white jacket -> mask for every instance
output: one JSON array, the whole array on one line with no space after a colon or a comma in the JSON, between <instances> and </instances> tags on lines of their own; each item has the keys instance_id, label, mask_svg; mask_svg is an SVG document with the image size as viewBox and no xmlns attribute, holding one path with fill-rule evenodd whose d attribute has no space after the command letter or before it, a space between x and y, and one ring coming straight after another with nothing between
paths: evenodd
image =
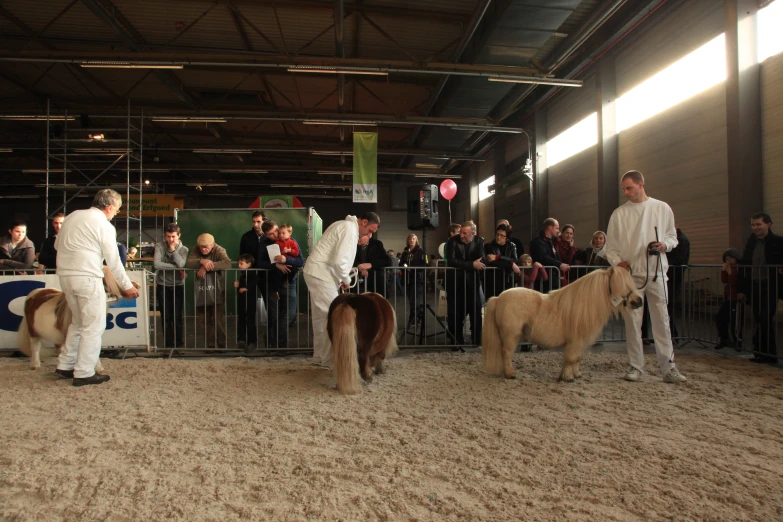
<instances>
[{"instance_id":1,"label":"white jacket","mask_svg":"<svg viewBox=\"0 0 783 522\"><path fill-rule=\"evenodd\" d=\"M676 234L674 215L668 204L657 199L650 198L640 203L627 202L613 212L607 228L606 251L605 258L614 266L625 260L630 266L633 275L644 277L649 269L649 276L654 276L658 261L651 255L648 265L647 244L656 241L655 228L658 227L658 241L665 243L667 253L677 246L678 242ZM664 278L668 267L668 262L665 254L660 254Z\"/></svg>"},{"instance_id":2,"label":"white jacket","mask_svg":"<svg viewBox=\"0 0 783 522\"><path fill-rule=\"evenodd\" d=\"M304 266L303 272L309 276L334 283L336 285L340 283L350 284L350 273L356 253L359 236L358 218L350 215L343 220L335 222L327 228L308 257Z\"/></svg>"},{"instance_id":3,"label":"white jacket","mask_svg":"<svg viewBox=\"0 0 783 522\"><path fill-rule=\"evenodd\" d=\"M105 214L100 210L94 207L86 210L78 210L71 213L65 218L62 227L55 240L55 248L57 252L57 276L89 276L103 278L102 264L105 258L107 265L123 289L132 289L132 284L121 263L117 246L115 228L107 219Z\"/></svg>"}]
</instances>

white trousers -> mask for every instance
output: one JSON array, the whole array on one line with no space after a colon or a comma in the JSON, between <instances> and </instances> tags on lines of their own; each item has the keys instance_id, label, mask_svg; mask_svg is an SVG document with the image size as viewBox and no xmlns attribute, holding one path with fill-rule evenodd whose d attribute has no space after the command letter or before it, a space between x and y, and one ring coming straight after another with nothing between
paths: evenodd
<instances>
[{"instance_id":1,"label":"white trousers","mask_svg":"<svg viewBox=\"0 0 783 522\"><path fill-rule=\"evenodd\" d=\"M305 273L304 275L310 298L312 325L313 329L314 361L327 366L331 366L332 362L331 344L328 337L327 326L328 314L329 308L332 302L338 295L338 289L336 284L331 281L326 281L309 275Z\"/></svg>"},{"instance_id":2,"label":"white trousers","mask_svg":"<svg viewBox=\"0 0 783 522\"><path fill-rule=\"evenodd\" d=\"M664 291L666 280L653 282L651 277L643 292L647 301L657 358L662 373L666 373L674 366L673 349L670 331L669 318ZM633 310L625 307L623 315L625 323L627 352L631 366L641 371L644 365L643 345L641 334L641 327L643 319L643 307ZM644 285L644 277L633 276L634 281L637 287Z\"/></svg>"},{"instance_id":3,"label":"white trousers","mask_svg":"<svg viewBox=\"0 0 783 522\"><path fill-rule=\"evenodd\" d=\"M68 331L63 349L60 355L57 368L63 370L74 370L74 378L87 378L95 374L95 367L99 359L101 348L101 338L106 326L106 296L101 278L88 276L60 276L59 282L71 311L73 319Z\"/></svg>"}]
</instances>

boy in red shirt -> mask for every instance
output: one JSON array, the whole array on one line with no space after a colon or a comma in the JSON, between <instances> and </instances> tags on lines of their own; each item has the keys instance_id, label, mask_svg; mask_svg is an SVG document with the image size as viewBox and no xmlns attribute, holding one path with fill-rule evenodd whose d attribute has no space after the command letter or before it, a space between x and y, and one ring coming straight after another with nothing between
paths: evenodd
<instances>
[{"instance_id":1,"label":"boy in red shirt","mask_svg":"<svg viewBox=\"0 0 783 522\"><path fill-rule=\"evenodd\" d=\"M299 256L299 248L295 240L291 239L292 231L292 226L289 224L283 224L279 226L278 236L279 240L275 242L280 248L282 254L286 255L290 254L293 258Z\"/></svg>"}]
</instances>

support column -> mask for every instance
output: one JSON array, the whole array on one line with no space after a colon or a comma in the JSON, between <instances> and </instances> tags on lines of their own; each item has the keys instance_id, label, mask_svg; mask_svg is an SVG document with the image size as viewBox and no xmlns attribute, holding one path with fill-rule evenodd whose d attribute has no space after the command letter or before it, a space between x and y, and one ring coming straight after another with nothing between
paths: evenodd
<instances>
[{"instance_id":1,"label":"support column","mask_svg":"<svg viewBox=\"0 0 783 522\"><path fill-rule=\"evenodd\" d=\"M748 223L752 214L763 210L763 203L760 70L760 65L757 60L757 29L756 16L759 3L755 0L724 0L727 73L726 89L727 103L727 132L729 244L743 245L749 233Z\"/></svg>"},{"instance_id":2,"label":"support column","mask_svg":"<svg viewBox=\"0 0 783 522\"><path fill-rule=\"evenodd\" d=\"M616 129L616 108L615 65L613 57L605 57L598 63L597 85L596 94L597 98L598 132L597 156L598 166L598 217L599 229L606 231L612 213L619 203L619 176L618 135Z\"/></svg>"},{"instance_id":3,"label":"support column","mask_svg":"<svg viewBox=\"0 0 783 522\"><path fill-rule=\"evenodd\" d=\"M546 167L545 169L547 156L546 143L548 139L547 132L546 111L540 110L534 114L534 135L535 133L533 154L535 177L534 176L535 222L531 224L531 228L533 237L537 235L544 220L548 218L548 173Z\"/></svg>"}]
</instances>

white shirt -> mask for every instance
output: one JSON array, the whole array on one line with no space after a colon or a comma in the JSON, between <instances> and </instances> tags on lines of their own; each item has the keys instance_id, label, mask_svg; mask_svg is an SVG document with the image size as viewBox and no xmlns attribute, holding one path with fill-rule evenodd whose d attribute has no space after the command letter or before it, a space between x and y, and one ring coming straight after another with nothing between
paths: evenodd
<instances>
[{"instance_id":1,"label":"white shirt","mask_svg":"<svg viewBox=\"0 0 783 522\"><path fill-rule=\"evenodd\" d=\"M356 253L359 236L358 218L350 215L343 220L335 222L327 228L308 257L304 266L303 272L310 276L337 284L341 283L350 284L350 273Z\"/></svg>"},{"instance_id":2,"label":"white shirt","mask_svg":"<svg viewBox=\"0 0 783 522\"><path fill-rule=\"evenodd\" d=\"M650 256L648 269L647 244L656 241L655 228L658 227L658 241L665 244L667 253L678 245L676 233L674 215L669 205L662 201L653 198L649 198L641 203L627 202L615 210L610 219L607 231L606 250L606 258L614 267L624 260L630 265L633 276L644 276L648 271L650 276L654 276L658 265L654 256ZM668 268L668 262L665 255L661 254L661 266L665 275Z\"/></svg>"},{"instance_id":3,"label":"white shirt","mask_svg":"<svg viewBox=\"0 0 783 522\"><path fill-rule=\"evenodd\" d=\"M89 276L103 278L102 264L105 259L108 266L122 288L127 289L132 288L132 284L121 264L116 241L116 231L101 210L93 207L89 209L74 211L65 218L62 227L55 240L55 248L57 252L57 276Z\"/></svg>"}]
</instances>

